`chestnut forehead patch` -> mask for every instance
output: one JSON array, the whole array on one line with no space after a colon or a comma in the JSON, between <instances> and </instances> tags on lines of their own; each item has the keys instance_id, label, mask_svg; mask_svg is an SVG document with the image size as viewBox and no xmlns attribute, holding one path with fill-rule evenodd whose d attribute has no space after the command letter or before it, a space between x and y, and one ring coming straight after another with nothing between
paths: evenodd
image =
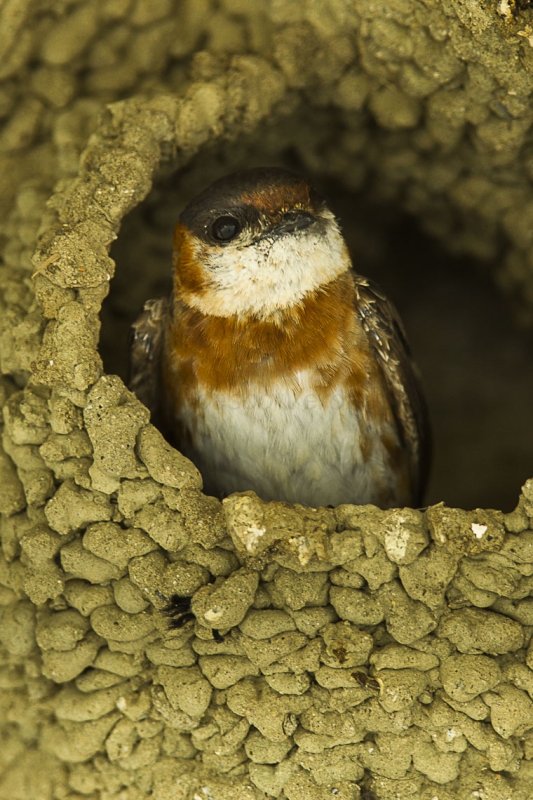
<instances>
[{"instance_id":1,"label":"chestnut forehead patch","mask_svg":"<svg viewBox=\"0 0 533 800\"><path fill-rule=\"evenodd\" d=\"M261 220L276 220L281 214L292 209L299 209L312 213L318 213L325 205L323 200L307 181L293 172L280 168L258 168L235 173L213 183L192 201L181 214L179 221L200 238L204 238L207 231L214 220L221 216L234 214L246 225L251 227L260 226Z\"/></svg>"}]
</instances>

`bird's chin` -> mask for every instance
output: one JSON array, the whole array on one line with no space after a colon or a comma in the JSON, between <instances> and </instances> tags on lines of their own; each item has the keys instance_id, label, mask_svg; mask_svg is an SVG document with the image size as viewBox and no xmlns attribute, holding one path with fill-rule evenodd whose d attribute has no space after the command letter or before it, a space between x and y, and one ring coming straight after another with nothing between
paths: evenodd
<instances>
[{"instance_id":1,"label":"bird's chin","mask_svg":"<svg viewBox=\"0 0 533 800\"><path fill-rule=\"evenodd\" d=\"M221 248L206 259L208 272L208 288L187 298L188 304L206 314L225 317L253 317L263 319L274 317L279 312L301 304L306 297L337 278L352 266L345 242L335 226L323 232L307 231L295 234L286 234L262 240L255 245L242 248Z\"/></svg>"}]
</instances>

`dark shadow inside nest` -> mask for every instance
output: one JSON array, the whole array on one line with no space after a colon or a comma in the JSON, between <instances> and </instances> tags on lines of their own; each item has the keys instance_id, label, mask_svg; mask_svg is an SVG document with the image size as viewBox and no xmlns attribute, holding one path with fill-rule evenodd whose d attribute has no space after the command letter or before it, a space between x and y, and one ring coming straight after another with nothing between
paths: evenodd
<instances>
[{"instance_id":1,"label":"dark shadow inside nest","mask_svg":"<svg viewBox=\"0 0 533 800\"><path fill-rule=\"evenodd\" d=\"M423 376L432 424L434 455L427 504L443 501L448 505L465 508L488 507L509 511L515 507L520 487L532 472L533 430L530 411L533 406L533 375L530 336L515 325L508 303L491 281L491 265L480 265L474 258L451 256L441 245L419 229L416 221L391 207L371 205L363 194L351 194L334 182L319 183L340 221L358 272L378 282L399 310L406 328L411 347ZM106 371L127 378L128 329L147 299L169 293L173 227L183 206L193 195L178 191L175 180L167 178L156 185L148 198L126 217L111 253L118 266L110 293L103 306L100 350ZM205 185L213 176L205 176Z\"/></svg>"}]
</instances>

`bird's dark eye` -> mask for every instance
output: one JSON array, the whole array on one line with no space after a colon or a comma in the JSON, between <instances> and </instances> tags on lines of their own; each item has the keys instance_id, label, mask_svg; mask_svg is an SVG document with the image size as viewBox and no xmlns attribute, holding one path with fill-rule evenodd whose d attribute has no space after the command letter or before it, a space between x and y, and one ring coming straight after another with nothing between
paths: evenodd
<instances>
[{"instance_id":1,"label":"bird's dark eye","mask_svg":"<svg viewBox=\"0 0 533 800\"><path fill-rule=\"evenodd\" d=\"M214 239L223 242L228 242L234 239L241 232L242 228L241 223L235 217L227 215L228 216L221 216L214 221L211 227L211 233Z\"/></svg>"}]
</instances>

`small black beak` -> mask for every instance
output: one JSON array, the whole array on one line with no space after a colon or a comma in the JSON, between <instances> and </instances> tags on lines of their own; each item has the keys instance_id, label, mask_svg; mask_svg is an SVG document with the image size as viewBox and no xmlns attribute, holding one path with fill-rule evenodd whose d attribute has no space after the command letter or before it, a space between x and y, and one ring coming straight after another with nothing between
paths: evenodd
<instances>
[{"instance_id":1,"label":"small black beak","mask_svg":"<svg viewBox=\"0 0 533 800\"><path fill-rule=\"evenodd\" d=\"M298 210L294 210L285 213L280 222L274 227L274 232L278 234L292 233L292 232L304 230L312 225L317 220L309 213Z\"/></svg>"},{"instance_id":2,"label":"small black beak","mask_svg":"<svg viewBox=\"0 0 533 800\"><path fill-rule=\"evenodd\" d=\"M287 212L283 214L279 222L265 230L255 241L266 239L272 239L280 237L284 235L307 229L318 221L316 217L310 213L296 209Z\"/></svg>"}]
</instances>

